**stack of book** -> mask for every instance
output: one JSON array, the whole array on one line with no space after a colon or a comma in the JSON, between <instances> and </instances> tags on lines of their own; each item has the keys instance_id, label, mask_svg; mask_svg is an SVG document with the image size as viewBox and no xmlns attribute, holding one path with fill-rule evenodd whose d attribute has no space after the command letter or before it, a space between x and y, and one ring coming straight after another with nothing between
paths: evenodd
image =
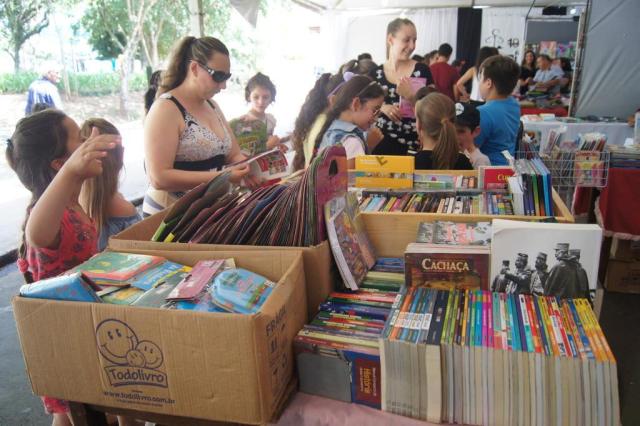
<instances>
[{"instance_id":1,"label":"stack of book","mask_svg":"<svg viewBox=\"0 0 640 426\"><path fill-rule=\"evenodd\" d=\"M236 268L234 259L199 261L193 268L168 261L163 257L114 252L104 252L96 255L67 273L63 275L23 286L20 291L21 296L27 297L117 304L148 307L248 314L256 313L266 301L275 283L259 275L241 268Z\"/></svg>"},{"instance_id":2,"label":"stack of book","mask_svg":"<svg viewBox=\"0 0 640 426\"><path fill-rule=\"evenodd\" d=\"M610 167L635 169L640 168L640 147L638 144L630 146L608 145L607 148L610 155Z\"/></svg>"},{"instance_id":3,"label":"stack of book","mask_svg":"<svg viewBox=\"0 0 640 426\"><path fill-rule=\"evenodd\" d=\"M478 188L478 178L475 176L449 175L445 174L436 174L422 173L414 173L414 189L423 190L472 190Z\"/></svg>"},{"instance_id":4,"label":"stack of book","mask_svg":"<svg viewBox=\"0 0 640 426\"><path fill-rule=\"evenodd\" d=\"M388 317L391 306L396 301L403 277L399 274L386 272L388 280L379 274L365 280L360 291L353 293L332 293L325 303L321 303L319 312L310 324L306 325L294 339L294 345L301 391L334 399L380 408L380 387L381 383L378 339Z\"/></svg>"},{"instance_id":5,"label":"stack of book","mask_svg":"<svg viewBox=\"0 0 640 426\"><path fill-rule=\"evenodd\" d=\"M364 191L360 206L361 211L366 212L420 212L450 214L479 214L502 215L515 215L512 197L510 194L490 192L474 193L454 193L408 192Z\"/></svg>"},{"instance_id":6,"label":"stack of book","mask_svg":"<svg viewBox=\"0 0 640 426\"><path fill-rule=\"evenodd\" d=\"M577 424L619 425L619 406L616 362L587 299L559 299L554 297L493 293L477 290L443 290L412 287L401 291L380 338L380 352L382 372L382 408L387 411L434 422L477 424Z\"/></svg>"},{"instance_id":7,"label":"stack of book","mask_svg":"<svg viewBox=\"0 0 640 426\"><path fill-rule=\"evenodd\" d=\"M512 196L514 214L518 215L535 216L553 216L554 214L552 191L552 180L550 172L546 165L538 158L529 160L525 159L516 160L515 167L516 175L508 177L508 186Z\"/></svg>"},{"instance_id":8,"label":"stack of book","mask_svg":"<svg viewBox=\"0 0 640 426\"><path fill-rule=\"evenodd\" d=\"M346 192L347 186L346 160L344 148L337 146L323 150L304 173L281 183L259 188L252 192L242 192L230 187L227 174L223 173L206 184L201 184L181 197L169 210L153 236L151 241L215 244L290 246L313 246L327 239L324 218L324 203L338 195Z\"/></svg>"}]
</instances>

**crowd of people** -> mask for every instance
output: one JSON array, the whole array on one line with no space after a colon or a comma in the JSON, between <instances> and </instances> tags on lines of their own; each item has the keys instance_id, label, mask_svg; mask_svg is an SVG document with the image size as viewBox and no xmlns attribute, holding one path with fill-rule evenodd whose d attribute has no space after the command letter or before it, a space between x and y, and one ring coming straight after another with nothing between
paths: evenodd
<instances>
[{"instance_id":1,"label":"crowd of people","mask_svg":"<svg viewBox=\"0 0 640 426\"><path fill-rule=\"evenodd\" d=\"M527 52L522 67L490 46L480 48L477 63L460 77L461 62L449 64L453 51L448 43L423 56L414 55L418 30L410 20L397 18L387 26L385 62L377 65L367 53L345 63L336 73L323 73L308 93L295 122L291 140L295 152L294 169L305 169L318 153L330 146L343 145L351 167L358 155L413 155L417 169L470 169L485 165L507 164L502 152L515 153L520 121L519 103L511 96L518 86L563 90L567 77L544 56ZM5 149L8 162L33 197L26 213L18 263L28 282L59 274L86 260L106 245L107 238L141 218L117 190L118 175L122 167L123 148L117 128L103 119L89 119L81 126L63 113L58 99L53 99L54 73L33 83L26 115L18 124ZM260 185L247 165L236 164L264 150L275 148L286 150L285 140L274 135L276 119L266 111L276 97L276 88L269 77L259 72L246 83L245 97L250 111L229 122L214 99L231 76L229 52L224 43L213 37L185 37L177 43L165 71L153 73L145 100L144 139L145 168L150 184L144 198L143 211L145 215L161 211L191 189L225 171L232 182L251 188ZM44 397L45 409L54 415L54 424L69 424L67 403ZM35 104L44 104L44 111L32 112ZM41 85L48 96L35 96Z\"/></svg>"}]
</instances>

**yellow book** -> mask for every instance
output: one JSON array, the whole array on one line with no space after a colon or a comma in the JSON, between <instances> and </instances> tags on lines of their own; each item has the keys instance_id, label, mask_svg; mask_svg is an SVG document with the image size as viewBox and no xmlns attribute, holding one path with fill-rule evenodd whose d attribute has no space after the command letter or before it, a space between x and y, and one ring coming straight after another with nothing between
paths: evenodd
<instances>
[{"instance_id":1,"label":"yellow book","mask_svg":"<svg viewBox=\"0 0 640 426\"><path fill-rule=\"evenodd\" d=\"M415 168L415 160L413 156L384 156L368 155L356 157L355 162L355 186L362 188L413 188L413 175Z\"/></svg>"}]
</instances>

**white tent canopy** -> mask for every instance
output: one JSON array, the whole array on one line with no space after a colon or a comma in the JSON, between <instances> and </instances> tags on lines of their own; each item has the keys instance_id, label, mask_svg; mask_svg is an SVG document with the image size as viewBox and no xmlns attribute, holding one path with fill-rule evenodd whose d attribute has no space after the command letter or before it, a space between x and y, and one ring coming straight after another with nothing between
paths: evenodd
<instances>
[{"instance_id":1,"label":"white tent canopy","mask_svg":"<svg viewBox=\"0 0 640 426\"><path fill-rule=\"evenodd\" d=\"M489 6L496 7L510 7L514 6L527 7L531 7L533 1L529 0L372 0L292 0L298 4L319 11L356 11L371 10L380 11L386 9L417 9L440 8L483 7ZM571 1L535 0L535 7L554 6L567 6L584 4L586 1Z\"/></svg>"}]
</instances>

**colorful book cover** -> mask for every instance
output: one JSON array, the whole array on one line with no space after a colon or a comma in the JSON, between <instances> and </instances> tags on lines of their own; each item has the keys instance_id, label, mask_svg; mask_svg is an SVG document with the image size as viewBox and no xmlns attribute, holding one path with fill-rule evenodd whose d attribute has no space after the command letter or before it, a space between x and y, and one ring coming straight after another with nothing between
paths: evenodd
<instances>
[{"instance_id":1,"label":"colorful book cover","mask_svg":"<svg viewBox=\"0 0 640 426\"><path fill-rule=\"evenodd\" d=\"M460 222L436 221L434 222L423 222L419 224L417 240L418 243L424 243L454 245L460 245L489 246L491 242L491 222Z\"/></svg>"},{"instance_id":2,"label":"colorful book cover","mask_svg":"<svg viewBox=\"0 0 640 426\"><path fill-rule=\"evenodd\" d=\"M204 261L198 261L191 271L189 275L179 283L166 299L171 300L186 300L193 299L205 290L212 280L214 276L218 273L225 263L225 260L206 260Z\"/></svg>"},{"instance_id":3,"label":"colorful book cover","mask_svg":"<svg viewBox=\"0 0 640 426\"><path fill-rule=\"evenodd\" d=\"M411 118L415 119L415 108L413 103L405 98L404 99L401 95L399 104L400 114L405 118ZM409 82L413 93L417 92L421 88L426 86L426 78L418 77L409 77Z\"/></svg>"},{"instance_id":4,"label":"colorful book cover","mask_svg":"<svg viewBox=\"0 0 640 426\"><path fill-rule=\"evenodd\" d=\"M553 59L556 57L557 51L557 42L555 41L541 41L539 45L539 55L545 54L549 56L549 57Z\"/></svg>"},{"instance_id":5,"label":"colorful book cover","mask_svg":"<svg viewBox=\"0 0 640 426\"><path fill-rule=\"evenodd\" d=\"M183 269L185 265L181 265L174 262L167 261L142 273L133 278L130 285L132 286L146 291L154 287L161 282L165 280L169 276Z\"/></svg>"},{"instance_id":6,"label":"colorful book cover","mask_svg":"<svg viewBox=\"0 0 640 426\"><path fill-rule=\"evenodd\" d=\"M508 189L508 178L514 174L514 171L512 167L504 166L481 166L479 169L479 177L482 189L492 190L499 189Z\"/></svg>"},{"instance_id":7,"label":"colorful book cover","mask_svg":"<svg viewBox=\"0 0 640 426\"><path fill-rule=\"evenodd\" d=\"M196 298L189 300L180 300L174 303L174 308L180 310L189 310L201 312L206 312L229 313L214 303L213 299L210 293L205 291L197 296Z\"/></svg>"},{"instance_id":8,"label":"colorful book cover","mask_svg":"<svg viewBox=\"0 0 640 426\"><path fill-rule=\"evenodd\" d=\"M267 126L265 122L260 120L254 120L234 119L229 122L229 124L243 153L248 156L253 156L261 153L267 150L266 143L268 139Z\"/></svg>"},{"instance_id":9,"label":"colorful book cover","mask_svg":"<svg viewBox=\"0 0 640 426\"><path fill-rule=\"evenodd\" d=\"M176 286L188 276L191 268L186 266L181 269L165 277L142 295L134 302L132 304L133 306L152 307L161 307L167 303L166 299Z\"/></svg>"},{"instance_id":10,"label":"colorful book cover","mask_svg":"<svg viewBox=\"0 0 640 426\"><path fill-rule=\"evenodd\" d=\"M435 174L416 172L414 175L414 185L415 189L432 190L451 190L455 189L456 176L452 175Z\"/></svg>"},{"instance_id":11,"label":"colorful book cover","mask_svg":"<svg viewBox=\"0 0 640 426\"><path fill-rule=\"evenodd\" d=\"M346 287L352 290L357 290L364 279L375 258L371 252L371 244L362 244L363 239L367 238L365 233L357 231L359 227L349 213L346 197L336 197L325 204L325 217L330 245L341 276Z\"/></svg>"},{"instance_id":12,"label":"colorful book cover","mask_svg":"<svg viewBox=\"0 0 640 426\"><path fill-rule=\"evenodd\" d=\"M489 268L489 252L486 248L476 247L463 250L441 246L425 247L414 243L407 246L405 253L405 278L407 286L424 286L443 289L479 289L488 290Z\"/></svg>"},{"instance_id":13,"label":"colorful book cover","mask_svg":"<svg viewBox=\"0 0 640 426\"><path fill-rule=\"evenodd\" d=\"M413 175L415 168L415 160L413 156L388 156L366 155L356 157L355 164L355 186L361 188L413 188Z\"/></svg>"},{"instance_id":14,"label":"colorful book cover","mask_svg":"<svg viewBox=\"0 0 640 426\"><path fill-rule=\"evenodd\" d=\"M71 273L81 271L98 285L128 285L133 277L165 261L163 257L145 255L114 252L102 252L97 254L85 262L72 269Z\"/></svg>"},{"instance_id":15,"label":"colorful book cover","mask_svg":"<svg viewBox=\"0 0 640 426\"><path fill-rule=\"evenodd\" d=\"M115 292L102 296L103 301L106 303L122 305L130 305L134 303L140 297L141 297L144 291L134 287L127 287L119 290Z\"/></svg>"},{"instance_id":16,"label":"colorful book cover","mask_svg":"<svg viewBox=\"0 0 640 426\"><path fill-rule=\"evenodd\" d=\"M91 302L100 302L103 300L95 293L101 289L80 271L69 275L63 275L38 281L33 283L22 285L19 292L22 297L46 299Z\"/></svg>"},{"instance_id":17,"label":"colorful book cover","mask_svg":"<svg viewBox=\"0 0 640 426\"><path fill-rule=\"evenodd\" d=\"M379 355L374 355L361 352L351 351L345 351L344 355L350 363L351 371L351 390L352 402L368 406L379 409L381 408L381 376L380 359Z\"/></svg>"},{"instance_id":18,"label":"colorful book cover","mask_svg":"<svg viewBox=\"0 0 640 426\"><path fill-rule=\"evenodd\" d=\"M252 314L258 312L267 299L276 284L262 276L241 268L232 268L221 272L215 278L210 290L213 298L213 302L222 308L232 313Z\"/></svg>"}]
</instances>

